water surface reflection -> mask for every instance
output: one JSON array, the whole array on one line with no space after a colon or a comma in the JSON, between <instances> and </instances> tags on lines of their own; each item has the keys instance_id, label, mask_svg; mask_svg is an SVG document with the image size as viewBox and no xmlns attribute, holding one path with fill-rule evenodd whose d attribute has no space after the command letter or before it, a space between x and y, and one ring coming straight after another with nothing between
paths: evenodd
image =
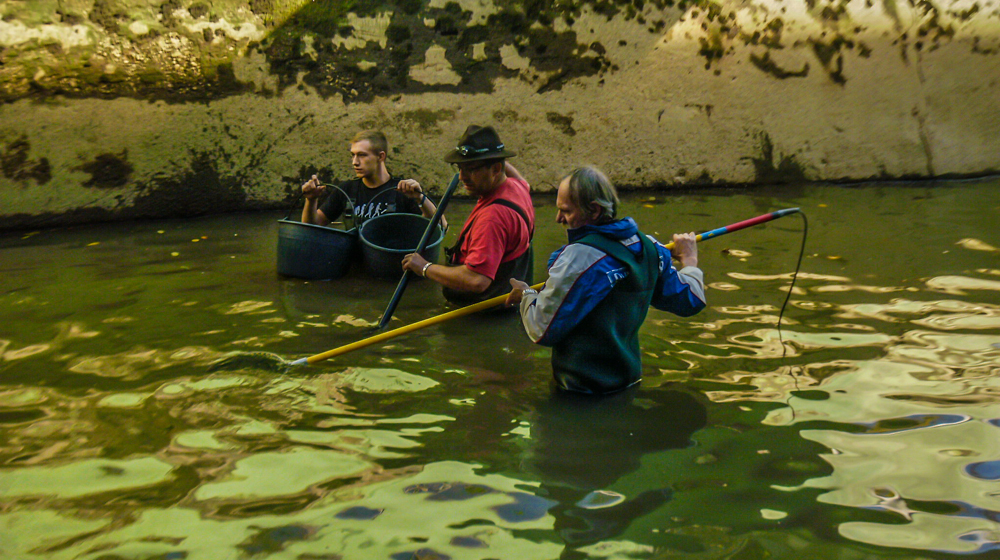
<instances>
[{"instance_id":1,"label":"water surface reflection","mask_svg":"<svg viewBox=\"0 0 1000 560\"><path fill-rule=\"evenodd\" d=\"M201 220L108 226L3 237L0 255L0 555L6 558L162 559L323 558L890 558L995 552L999 541L1000 392L1000 243L994 223L1000 204L1000 183L988 180L935 186L805 187L788 193L712 191L631 198L627 206L648 231L666 239L674 229L708 229L780 207L802 206L812 225L805 261L779 331L778 318L797 255L801 225L787 219L704 243L700 260L708 275L710 308L690 320L652 311L642 333L645 382L638 390L599 401L552 395L547 350L529 344L512 316L458 319L311 367L280 373L250 361L213 372L209 365L232 352L262 350L294 359L367 337L396 285L351 276L338 282L303 282L274 275L276 216L231 216ZM449 310L434 285L412 282L393 322L399 326ZM536 270L563 240L561 228L540 219ZM539 217L554 213L551 199L539 198ZM456 220L472 205L454 202Z\"/></svg>"}]
</instances>

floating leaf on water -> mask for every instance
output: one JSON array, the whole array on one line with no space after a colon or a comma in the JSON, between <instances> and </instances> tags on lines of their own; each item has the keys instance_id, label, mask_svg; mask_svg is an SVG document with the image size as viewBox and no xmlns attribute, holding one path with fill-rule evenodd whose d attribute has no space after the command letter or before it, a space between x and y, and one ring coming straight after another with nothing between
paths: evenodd
<instances>
[{"instance_id":1,"label":"floating leaf on water","mask_svg":"<svg viewBox=\"0 0 1000 560\"><path fill-rule=\"evenodd\" d=\"M3 354L3 359L9 361L26 358L37 354L45 352L51 349L51 344L38 344L26 346L18 350L11 350Z\"/></svg>"},{"instance_id":2,"label":"floating leaf on water","mask_svg":"<svg viewBox=\"0 0 1000 560\"><path fill-rule=\"evenodd\" d=\"M711 454L704 454L695 459L696 464L702 465L706 464L710 464L714 463L718 461L717 457Z\"/></svg>"},{"instance_id":3,"label":"floating leaf on water","mask_svg":"<svg viewBox=\"0 0 1000 560\"><path fill-rule=\"evenodd\" d=\"M92 242L87 245L88 247L93 246L99 245L101 243L99 242Z\"/></svg>"},{"instance_id":4,"label":"floating leaf on water","mask_svg":"<svg viewBox=\"0 0 1000 560\"><path fill-rule=\"evenodd\" d=\"M234 304L232 306L229 310L225 312L226 315L246 313L253 312L272 305L273 302L269 302L248 300Z\"/></svg>"},{"instance_id":5,"label":"floating leaf on water","mask_svg":"<svg viewBox=\"0 0 1000 560\"><path fill-rule=\"evenodd\" d=\"M575 504L582 509L601 509L615 506L625 501L625 496L619 493L607 490L598 490L591 492Z\"/></svg>"},{"instance_id":6,"label":"floating leaf on water","mask_svg":"<svg viewBox=\"0 0 1000 560\"><path fill-rule=\"evenodd\" d=\"M343 323L358 327L370 327L375 326L378 324L350 315L344 314L336 317L333 322L334 324Z\"/></svg>"},{"instance_id":7,"label":"floating leaf on water","mask_svg":"<svg viewBox=\"0 0 1000 560\"><path fill-rule=\"evenodd\" d=\"M964 238L955 243L966 249L982 251L1000 251L999 249L983 241L973 238Z\"/></svg>"},{"instance_id":8,"label":"floating leaf on water","mask_svg":"<svg viewBox=\"0 0 1000 560\"><path fill-rule=\"evenodd\" d=\"M785 512L775 510L767 509L760 509L761 515L764 519L771 520L778 520L783 519L789 515Z\"/></svg>"},{"instance_id":9,"label":"floating leaf on water","mask_svg":"<svg viewBox=\"0 0 1000 560\"><path fill-rule=\"evenodd\" d=\"M941 454L946 455L953 457L964 457L975 456L979 454L976 451L968 449L944 449L940 451Z\"/></svg>"},{"instance_id":10,"label":"floating leaf on water","mask_svg":"<svg viewBox=\"0 0 1000 560\"><path fill-rule=\"evenodd\" d=\"M732 291L739 290L740 287L734 284L726 282L717 282L713 283L709 283L708 287L716 290L725 291Z\"/></svg>"},{"instance_id":11,"label":"floating leaf on water","mask_svg":"<svg viewBox=\"0 0 1000 560\"><path fill-rule=\"evenodd\" d=\"M180 253L178 252L171 252L171 256L175 257L179 256Z\"/></svg>"}]
</instances>

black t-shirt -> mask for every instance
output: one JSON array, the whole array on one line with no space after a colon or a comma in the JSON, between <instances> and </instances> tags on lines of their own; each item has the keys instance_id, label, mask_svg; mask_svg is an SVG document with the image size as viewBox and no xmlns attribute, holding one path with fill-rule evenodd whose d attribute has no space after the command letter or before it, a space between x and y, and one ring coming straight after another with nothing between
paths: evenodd
<instances>
[{"instance_id":1,"label":"black t-shirt","mask_svg":"<svg viewBox=\"0 0 1000 560\"><path fill-rule=\"evenodd\" d=\"M367 188L360 177L338 185L350 198L353 202L353 216L359 223L376 216L388 213L399 212L415 214L421 214L419 202L396 190L399 179L392 176L387 182L376 188ZM347 207L347 201L343 193L336 189L330 189L329 195L320 208L326 217L333 221L343 213Z\"/></svg>"}]
</instances>

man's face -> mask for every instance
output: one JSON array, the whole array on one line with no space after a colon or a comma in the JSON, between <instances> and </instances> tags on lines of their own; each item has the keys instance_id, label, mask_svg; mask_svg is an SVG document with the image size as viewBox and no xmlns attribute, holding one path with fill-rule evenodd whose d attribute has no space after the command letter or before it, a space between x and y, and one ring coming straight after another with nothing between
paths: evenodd
<instances>
[{"instance_id":1,"label":"man's face","mask_svg":"<svg viewBox=\"0 0 1000 560\"><path fill-rule=\"evenodd\" d=\"M357 177L362 178L366 177L375 178L378 176L384 153L376 153L368 140L363 140L351 144L352 165Z\"/></svg>"},{"instance_id":2,"label":"man's face","mask_svg":"<svg viewBox=\"0 0 1000 560\"><path fill-rule=\"evenodd\" d=\"M488 161L474 161L470 162L457 164L460 179L470 194L481 196L490 192L495 179L492 162Z\"/></svg>"},{"instance_id":3,"label":"man's face","mask_svg":"<svg viewBox=\"0 0 1000 560\"><path fill-rule=\"evenodd\" d=\"M593 212L588 213L578 206L571 195L570 182L569 178L565 178L560 184L558 188L556 202L557 210L556 221L570 229L575 229L593 223L596 218Z\"/></svg>"}]
</instances>

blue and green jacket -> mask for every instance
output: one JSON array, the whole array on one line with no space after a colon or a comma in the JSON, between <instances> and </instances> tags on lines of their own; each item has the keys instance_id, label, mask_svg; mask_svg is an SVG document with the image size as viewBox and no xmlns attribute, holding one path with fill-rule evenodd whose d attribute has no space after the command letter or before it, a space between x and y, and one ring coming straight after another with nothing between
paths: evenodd
<instances>
[{"instance_id":1,"label":"blue and green jacket","mask_svg":"<svg viewBox=\"0 0 1000 560\"><path fill-rule=\"evenodd\" d=\"M639 231L633 218L625 218L607 224L586 226L568 231L569 244L552 253L548 265L549 277L541 293L525 295L520 306L522 322L529 337L538 344L553 347L552 362L556 383L563 389L587 393L608 393L623 389L640 381L641 371L638 332L650 306L682 316L691 316L705 307L703 272L694 266L675 270L669 249Z\"/></svg>"}]
</instances>

